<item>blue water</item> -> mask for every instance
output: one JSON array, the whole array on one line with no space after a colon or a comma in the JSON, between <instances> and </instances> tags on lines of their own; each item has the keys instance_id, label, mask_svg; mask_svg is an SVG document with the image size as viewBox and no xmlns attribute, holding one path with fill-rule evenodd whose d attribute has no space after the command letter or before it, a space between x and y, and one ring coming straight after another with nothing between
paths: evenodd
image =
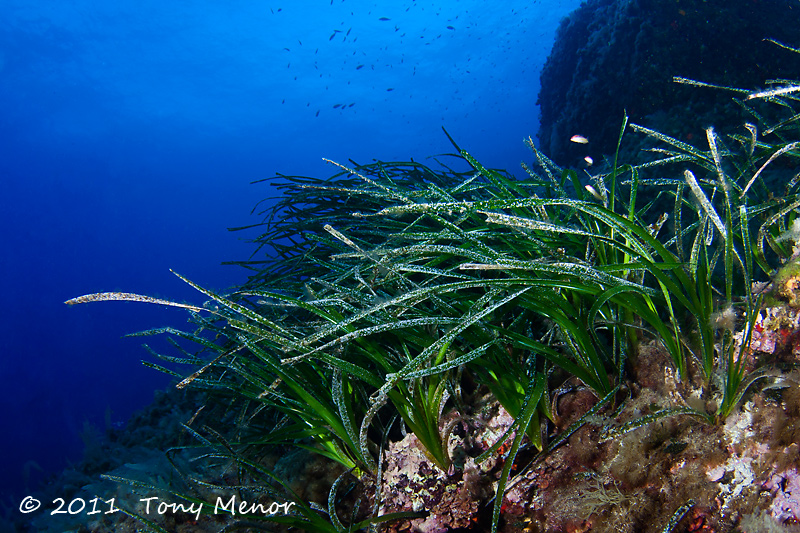
<instances>
[{"instance_id":1,"label":"blue water","mask_svg":"<svg viewBox=\"0 0 800 533\"><path fill-rule=\"evenodd\" d=\"M225 228L255 223L250 208L271 191L249 182L281 173L326 176L335 173L322 157L340 161L407 160L453 151L441 127L487 166L506 168L520 176L519 163L531 159L521 140L537 133L539 72L550 49L559 20L578 5L580 0L426 1L172 1L4 0L0 5L0 244L0 294L4 316L0 324L0 412L2 416L0 467L0 503L10 505L40 480L82 457L84 426L120 425L170 380L140 363L151 359L137 338L121 338L126 333L168 324L185 325L184 311L134 303L98 303L70 308L61 303L68 298L97 291L128 291L199 303L204 300L169 272L170 268L205 286L220 290L245 281L246 271L220 262L246 259L253 248Z\"/></svg>"}]
</instances>

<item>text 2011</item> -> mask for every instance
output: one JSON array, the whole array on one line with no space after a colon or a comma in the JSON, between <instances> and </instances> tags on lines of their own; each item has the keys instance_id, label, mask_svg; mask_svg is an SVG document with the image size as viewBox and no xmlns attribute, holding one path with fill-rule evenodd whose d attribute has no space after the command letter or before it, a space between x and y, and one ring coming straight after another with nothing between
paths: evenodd
<instances>
[{"instance_id":1,"label":"text 2011","mask_svg":"<svg viewBox=\"0 0 800 533\"><path fill-rule=\"evenodd\" d=\"M51 513L51 515L60 514L65 514L76 515L84 512L88 515L102 514L110 514L115 513L120 510L115 507L115 497L108 500L103 500L97 497L87 501L80 497L72 499L68 504L63 498L56 498L52 503L58 506Z\"/></svg>"}]
</instances>

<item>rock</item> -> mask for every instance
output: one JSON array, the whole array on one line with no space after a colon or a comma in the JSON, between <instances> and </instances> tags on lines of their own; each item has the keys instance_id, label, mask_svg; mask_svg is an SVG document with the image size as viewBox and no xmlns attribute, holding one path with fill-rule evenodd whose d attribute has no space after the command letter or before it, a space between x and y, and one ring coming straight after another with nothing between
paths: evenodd
<instances>
[{"instance_id":1,"label":"rock","mask_svg":"<svg viewBox=\"0 0 800 533\"><path fill-rule=\"evenodd\" d=\"M748 90L763 86L766 79L795 78L800 70L800 56L773 44L769 38L797 48L797 22L800 17L800 6L788 0L707 2L639 0L588 0L562 21L551 53L541 73L539 147L559 165L582 167L584 156L591 155L597 162L601 154L614 155L624 111L634 122L686 141L703 140L708 126L741 128L744 116L741 108L731 102L731 92L693 87L671 82L674 76ZM576 133L589 139L589 144L576 144L569 139Z\"/></svg>"}]
</instances>

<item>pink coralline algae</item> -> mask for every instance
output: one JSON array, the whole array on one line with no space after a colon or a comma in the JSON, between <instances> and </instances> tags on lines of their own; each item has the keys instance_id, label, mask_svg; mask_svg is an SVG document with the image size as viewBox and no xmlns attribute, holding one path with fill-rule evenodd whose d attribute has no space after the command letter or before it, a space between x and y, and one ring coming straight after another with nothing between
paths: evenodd
<instances>
[{"instance_id":1,"label":"pink coralline algae","mask_svg":"<svg viewBox=\"0 0 800 533\"><path fill-rule=\"evenodd\" d=\"M796 520L800 519L800 476L795 468L791 468L779 474L775 474L766 482L764 486L771 491L775 496L770 508L770 511L774 519L781 523L787 520L792 519Z\"/></svg>"},{"instance_id":2,"label":"pink coralline algae","mask_svg":"<svg viewBox=\"0 0 800 533\"><path fill-rule=\"evenodd\" d=\"M800 361L800 318L800 311L786 305L778 305L773 307L767 307L759 311L751 336L749 347L746 353L748 369L752 370L759 365L764 356L776 358L785 362L795 363ZM736 333L736 342L740 347L744 339L745 334L743 330Z\"/></svg>"}]
</instances>

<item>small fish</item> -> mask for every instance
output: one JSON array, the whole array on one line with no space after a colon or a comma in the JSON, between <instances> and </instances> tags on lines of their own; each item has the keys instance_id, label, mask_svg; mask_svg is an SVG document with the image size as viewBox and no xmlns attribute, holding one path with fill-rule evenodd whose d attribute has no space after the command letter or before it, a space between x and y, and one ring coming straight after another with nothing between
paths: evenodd
<instances>
[{"instance_id":1,"label":"small fish","mask_svg":"<svg viewBox=\"0 0 800 533\"><path fill-rule=\"evenodd\" d=\"M588 167L593 165L593 160L590 156L586 156L585 155L584 160Z\"/></svg>"},{"instance_id":2,"label":"small fish","mask_svg":"<svg viewBox=\"0 0 800 533\"><path fill-rule=\"evenodd\" d=\"M347 107L349 108L354 106L356 104L354 103L350 103Z\"/></svg>"},{"instance_id":3,"label":"small fish","mask_svg":"<svg viewBox=\"0 0 800 533\"><path fill-rule=\"evenodd\" d=\"M381 17L377 20L382 21L388 21L392 19L385 17Z\"/></svg>"},{"instance_id":4,"label":"small fish","mask_svg":"<svg viewBox=\"0 0 800 533\"><path fill-rule=\"evenodd\" d=\"M580 144L586 144L589 142L587 138L581 135L575 135L571 136L570 141L572 142Z\"/></svg>"},{"instance_id":5,"label":"small fish","mask_svg":"<svg viewBox=\"0 0 800 533\"><path fill-rule=\"evenodd\" d=\"M316 117L318 117L320 113L320 110L317 110L315 116Z\"/></svg>"},{"instance_id":6,"label":"small fish","mask_svg":"<svg viewBox=\"0 0 800 533\"><path fill-rule=\"evenodd\" d=\"M393 88L387 88L386 91L389 92L393 91L395 89Z\"/></svg>"},{"instance_id":7,"label":"small fish","mask_svg":"<svg viewBox=\"0 0 800 533\"><path fill-rule=\"evenodd\" d=\"M653 237L657 234L665 222L668 220L669 216L667 213L663 213L658 219L655 223L648 225L648 231Z\"/></svg>"},{"instance_id":8,"label":"small fish","mask_svg":"<svg viewBox=\"0 0 800 533\"><path fill-rule=\"evenodd\" d=\"M452 26L447 26L446 28L450 30L454 30L456 29Z\"/></svg>"},{"instance_id":9,"label":"small fish","mask_svg":"<svg viewBox=\"0 0 800 533\"><path fill-rule=\"evenodd\" d=\"M334 110L335 109L340 107L342 105L340 104L336 104L334 105L333 106Z\"/></svg>"},{"instance_id":10,"label":"small fish","mask_svg":"<svg viewBox=\"0 0 800 533\"><path fill-rule=\"evenodd\" d=\"M604 200L603 196L599 193L597 191L592 185L585 185L585 189L593 196L597 199L601 201L605 201Z\"/></svg>"},{"instance_id":11,"label":"small fish","mask_svg":"<svg viewBox=\"0 0 800 533\"><path fill-rule=\"evenodd\" d=\"M359 70L365 66L362 64L361 64L357 66L356 69L357 70Z\"/></svg>"}]
</instances>

